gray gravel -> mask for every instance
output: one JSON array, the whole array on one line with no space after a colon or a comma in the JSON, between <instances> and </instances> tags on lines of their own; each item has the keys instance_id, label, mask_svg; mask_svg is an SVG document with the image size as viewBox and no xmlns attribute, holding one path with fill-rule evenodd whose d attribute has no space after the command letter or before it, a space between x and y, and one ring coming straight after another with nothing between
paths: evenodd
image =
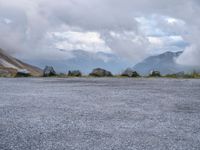
<instances>
[{"instance_id":1,"label":"gray gravel","mask_svg":"<svg viewBox=\"0 0 200 150\"><path fill-rule=\"evenodd\" d=\"M0 78L0 150L200 150L200 80L153 79L106 79L108 78L97 79L93 78L61 79L48 78L6 79Z\"/></svg>"}]
</instances>

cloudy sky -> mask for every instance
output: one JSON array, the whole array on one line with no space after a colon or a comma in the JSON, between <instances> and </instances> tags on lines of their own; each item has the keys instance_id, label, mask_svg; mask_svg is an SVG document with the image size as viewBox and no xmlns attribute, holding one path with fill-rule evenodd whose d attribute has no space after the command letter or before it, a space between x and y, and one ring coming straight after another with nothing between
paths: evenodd
<instances>
[{"instance_id":1,"label":"cloudy sky","mask_svg":"<svg viewBox=\"0 0 200 150\"><path fill-rule=\"evenodd\" d=\"M102 52L117 55L124 59L131 60L133 64L138 62L151 55L158 54L167 51L177 51L184 50L184 53L178 58L177 63L192 66L200 66L200 44L199 40L200 30L200 22L199 18L200 8L200 0L122 0L35 0L0 0L0 47L4 49L13 55L21 58L33 60L38 59L58 60L72 57L70 52L80 49L92 53Z\"/></svg>"}]
</instances>

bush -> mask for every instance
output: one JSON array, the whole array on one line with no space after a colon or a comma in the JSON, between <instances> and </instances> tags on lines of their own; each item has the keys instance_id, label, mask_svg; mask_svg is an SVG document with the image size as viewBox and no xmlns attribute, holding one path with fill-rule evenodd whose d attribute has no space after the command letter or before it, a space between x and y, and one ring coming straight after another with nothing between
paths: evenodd
<instances>
[{"instance_id":1,"label":"bush","mask_svg":"<svg viewBox=\"0 0 200 150\"><path fill-rule=\"evenodd\" d=\"M68 72L68 76L75 77L81 77L82 75L82 73L78 70L73 70L75 71L70 71Z\"/></svg>"},{"instance_id":2,"label":"bush","mask_svg":"<svg viewBox=\"0 0 200 150\"><path fill-rule=\"evenodd\" d=\"M159 71L151 71L149 75L149 77L161 77L161 75Z\"/></svg>"}]
</instances>

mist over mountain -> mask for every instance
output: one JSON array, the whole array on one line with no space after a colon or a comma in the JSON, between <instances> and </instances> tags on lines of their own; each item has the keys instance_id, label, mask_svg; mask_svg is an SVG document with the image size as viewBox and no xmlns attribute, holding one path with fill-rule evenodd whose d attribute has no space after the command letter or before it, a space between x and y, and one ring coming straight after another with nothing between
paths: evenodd
<instances>
[{"instance_id":1,"label":"mist over mountain","mask_svg":"<svg viewBox=\"0 0 200 150\"><path fill-rule=\"evenodd\" d=\"M118 0L86 0L82 1L78 0L59 0L59 2L52 0L0 0L0 46L14 56L19 56L19 58L29 59L29 61L33 58L38 60L45 57L54 61L54 58L61 59L66 56L61 55L54 49L63 49L71 51L75 49L87 50L94 53L100 50L107 53L112 52L118 55L122 58L128 59L132 61L133 65L152 55L165 52L165 50L174 51L184 51L177 60L177 63L188 66L200 66L200 51L199 47L200 21L198 21L198 15L200 11L200 4L199 0L169 0L165 1L157 0L128 0L124 1ZM33 63L39 63L37 61Z\"/></svg>"},{"instance_id":2,"label":"mist over mountain","mask_svg":"<svg viewBox=\"0 0 200 150\"><path fill-rule=\"evenodd\" d=\"M22 69L26 69L34 75L39 75L42 71L38 68L34 66L37 66L43 69L46 65L53 66L57 73L65 73L71 70L80 70L84 74L88 74L95 68L103 68L110 71L114 74L119 74L127 68L130 68L134 63L134 59L133 61L121 58L121 57L113 53L95 52L97 53L90 52L83 50L76 50L70 51L62 49L59 49L60 53L61 53L65 56L67 56L66 59L37 59L39 60L31 59L25 60L17 59L7 54L4 50L0 49L0 68L2 72L8 71L6 72L16 73L16 71ZM151 56L145 59L141 62L136 65L132 68L142 75L148 75L152 70L156 70L161 72L161 74L172 74L184 71L185 72L190 72L195 70L198 71L200 70L198 67L184 66L177 63L177 59L182 55L183 51L176 52L172 52L168 51L159 55ZM33 64L33 66L28 64Z\"/></svg>"},{"instance_id":3,"label":"mist over mountain","mask_svg":"<svg viewBox=\"0 0 200 150\"><path fill-rule=\"evenodd\" d=\"M163 53L159 55L153 56L151 56L147 58L143 61L135 65L133 68L139 72L141 74L146 75L150 73L150 71L155 70L160 71L162 75L163 74L172 74L184 71L185 72L189 72L199 68L184 66L179 64L178 65L176 61L183 52L184 51L174 52L168 52L170 51Z\"/></svg>"},{"instance_id":4,"label":"mist over mountain","mask_svg":"<svg viewBox=\"0 0 200 150\"><path fill-rule=\"evenodd\" d=\"M93 69L98 67L106 69L116 74L120 73L126 68L132 66L133 63L130 61L126 59L124 59L115 54L111 53L97 52L98 53L89 52L82 50L77 50L69 51L61 49L60 48L60 52L64 53L62 54L68 56L68 57L69 58L57 60L59 59L51 60L46 59L32 60L23 60L29 63L33 64L42 68L46 67L45 66L45 65L49 65L53 66L56 71L59 72L65 73L69 70L80 70L85 74L87 74L91 72L92 70Z\"/></svg>"}]
</instances>

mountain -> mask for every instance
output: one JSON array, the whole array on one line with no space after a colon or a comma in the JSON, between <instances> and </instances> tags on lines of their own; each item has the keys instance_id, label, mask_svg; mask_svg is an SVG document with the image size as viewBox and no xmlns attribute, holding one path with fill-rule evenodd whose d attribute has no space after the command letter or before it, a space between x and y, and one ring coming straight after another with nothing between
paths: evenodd
<instances>
[{"instance_id":1,"label":"mountain","mask_svg":"<svg viewBox=\"0 0 200 150\"><path fill-rule=\"evenodd\" d=\"M4 51L5 50L0 49L0 74L8 74L12 75L17 74L15 73L19 70L27 69L26 70L30 72L31 75L36 76L40 76L42 74L42 70L36 67L25 63L11 56Z\"/></svg>"},{"instance_id":2,"label":"mountain","mask_svg":"<svg viewBox=\"0 0 200 150\"><path fill-rule=\"evenodd\" d=\"M121 73L125 68L129 67L132 63L129 61L119 57L118 55L108 53L100 52L95 53L86 51L84 50L75 50L71 51L63 50L59 50L58 54L59 53L61 53L62 56L66 56L70 55L70 57L65 59L48 60L42 59L44 60L38 60L26 61L32 64L34 64L43 68L45 65L49 65L54 67L54 68L57 72L61 72L65 73L69 70L79 70L86 74L90 73L94 68L103 68L110 71L115 74L116 73Z\"/></svg>"},{"instance_id":3,"label":"mountain","mask_svg":"<svg viewBox=\"0 0 200 150\"><path fill-rule=\"evenodd\" d=\"M161 74L171 74L187 70L189 69L185 67L180 65L175 62L176 58L180 56L183 52L181 51L177 52L166 52L162 54L156 56L152 56L147 58L143 61L140 63L136 64L133 68L141 74L144 75L150 74L148 73L153 70L157 70L161 72Z\"/></svg>"},{"instance_id":4,"label":"mountain","mask_svg":"<svg viewBox=\"0 0 200 150\"><path fill-rule=\"evenodd\" d=\"M121 58L118 56L114 54L110 54L102 52L94 53L92 53L80 50L75 50L77 51L73 51L74 58L68 60L66 65L67 69L74 69L76 68L82 70L86 73L90 73L92 69L97 68L103 68L110 71L114 73L120 73L123 69L128 67L131 63L126 60Z\"/></svg>"}]
</instances>

